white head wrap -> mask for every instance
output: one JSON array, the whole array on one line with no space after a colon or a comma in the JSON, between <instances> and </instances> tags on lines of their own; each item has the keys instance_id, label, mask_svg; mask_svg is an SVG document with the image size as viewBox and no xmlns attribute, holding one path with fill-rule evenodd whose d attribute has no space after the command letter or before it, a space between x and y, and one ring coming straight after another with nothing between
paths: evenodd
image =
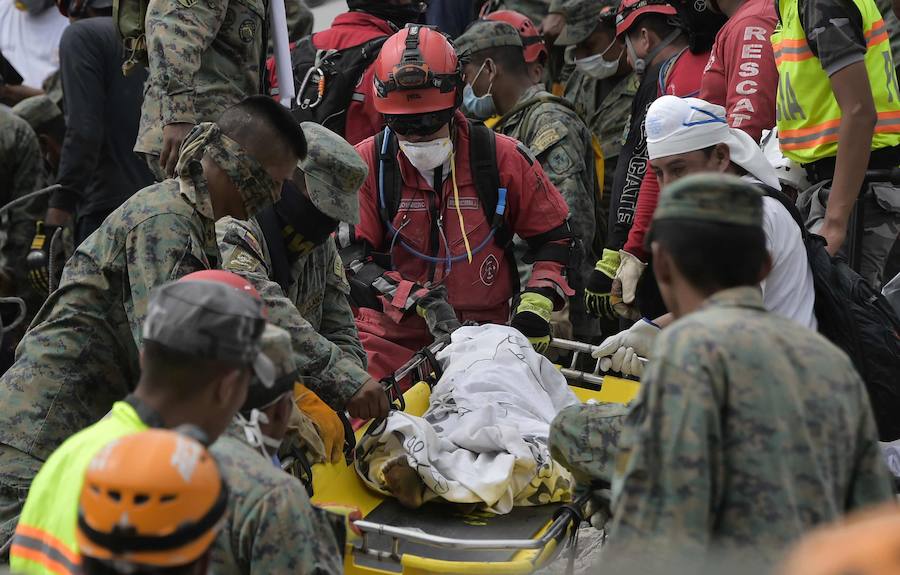
<instances>
[{"instance_id":1,"label":"white head wrap","mask_svg":"<svg viewBox=\"0 0 900 575\"><path fill-rule=\"evenodd\" d=\"M681 98L665 94L652 103L648 110L645 121L649 160L705 149L718 144L726 144L730 151L730 160L767 186L781 190L778 175L754 140L743 131L728 126L724 108L697 98Z\"/></svg>"}]
</instances>

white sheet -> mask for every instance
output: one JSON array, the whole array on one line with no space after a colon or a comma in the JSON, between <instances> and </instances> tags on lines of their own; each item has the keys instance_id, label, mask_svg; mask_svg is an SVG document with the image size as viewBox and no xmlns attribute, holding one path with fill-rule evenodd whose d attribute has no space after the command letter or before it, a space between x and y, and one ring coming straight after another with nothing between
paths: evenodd
<instances>
[{"instance_id":1,"label":"white sheet","mask_svg":"<svg viewBox=\"0 0 900 575\"><path fill-rule=\"evenodd\" d=\"M404 454L410 466L416 469L431 492L426 494L426 500L441 497L449 501L462 503L483 502L490 511L507 514L514 505L534 505L569 499L571 495L571 475L551 459L547 445L550 422L561 409L578 402L562 375L547 359L533 351L527 339L514 329L504 326L461 327L452 336L452 342L436 356L446 371L432 391L429 408L423 418L399 412L392 413L380 434L366 438L361 446L366 456L357 461L357 471L372 488L386 493L382 471L385 463Z\"/></svg>"}]
</instances>

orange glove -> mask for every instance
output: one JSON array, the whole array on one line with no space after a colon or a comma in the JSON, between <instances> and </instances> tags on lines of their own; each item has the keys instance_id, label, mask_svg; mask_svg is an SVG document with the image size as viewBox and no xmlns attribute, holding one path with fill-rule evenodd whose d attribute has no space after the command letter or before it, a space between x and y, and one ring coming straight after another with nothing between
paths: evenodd
<instances>
[{"instance_id":1,"label":"orange glove","mask_svg":"<svg viewBox=\"0 0 900 575\"><path fill-rule=\"evenodd\" d=\"M294 387L294 396L298 409L309 417L315 426L324 444L326 453L331 463L338 463L343 461L344 427L337 414L314 393L299 381Z\"/></svg>"}]
</instances>

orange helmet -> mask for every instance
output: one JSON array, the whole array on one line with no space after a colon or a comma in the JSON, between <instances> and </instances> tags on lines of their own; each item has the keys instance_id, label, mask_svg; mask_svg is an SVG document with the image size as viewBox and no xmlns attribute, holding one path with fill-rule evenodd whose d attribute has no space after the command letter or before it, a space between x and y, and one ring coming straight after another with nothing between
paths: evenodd
<instances>
[{"instance_id":1,"label":"orange helmet","mask_svg":"<svg viewBox=\"0 0 900 575\"><path fill-rule=\"evenodd\" d=\"M531 20L526 16L518 12L510 10L500 10L486 15L483 19L505 22L515 27L521 38L524 50L524 56L526 63L545 62L548 56L548 52L540 33Z\"/></svg>"},{"instance_id":2,"label":"orange helmet","mask_svg":"<svg viewBox=\"0 0 900 575\"><path fill-rule=\"evenodd\" d=\"M677 14L676 8L665 0L621 0L616 18L616 34L618 36L626 32L633 24L638 17L645 14L655 13L673 16Z\"/></svg>"},{"instance_id":3,"label":"orange helmet","mask_svg":"<svg viewBox=\"0 0 900 575\"><path fill-rule=\"evenodd\" d=\"M194 272L180 278L178 281L206 281L226 284L239 290L246 292L257 300L261 300L261 296L254 286L244 278L234 273L228 271L217 269L207 269Z\"/></svg>"},{"instance_id":4,"label":"orange helmet","mask_svg":"<svg viewBox=\"0 0 900 575\"><path fill-rule=\"evenodd\" d=\"M77 541L82 555L93 559L164 568L188 565L204 555L214 540L227 508L228 490L212 457L199 442L173 431L154 429L116 439L97 453L89 465L85 475L79 503Z\"/></svg>"},{"instance_id":5,"label":"orange helmet","mask_svg":"<svg viewBox=\"0 0 900 575\"><path fill-rule=\"evenodd\" d=\"M375 109L386 116L431 114L455 109L461 103L463 82L461 68L453 46L447 38L433 28L416 24L409 24L403 29L396 33L385 42L375 62Z\"/></svg>"}]
</instances>

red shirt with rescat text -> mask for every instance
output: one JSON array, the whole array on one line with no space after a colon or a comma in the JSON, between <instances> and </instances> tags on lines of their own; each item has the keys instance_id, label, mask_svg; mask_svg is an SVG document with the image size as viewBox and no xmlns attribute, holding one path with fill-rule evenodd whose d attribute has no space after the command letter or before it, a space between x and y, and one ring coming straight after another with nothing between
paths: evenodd
<instances>
[{"instance_id":1,"label":"red shirt with rescat text","mask_svg":"<svg viewBox=\"0 0 900 575\"><path fill-rule=\"evenodd\" d=\"M775 124L775 102L778 78L770 36L778 20L773 0L746 0L730 18L718 33L702 80L700 98L725 107L730 125L747 133L758 142L763 130L771 129Z\"/></svg>"}]
</instances>

